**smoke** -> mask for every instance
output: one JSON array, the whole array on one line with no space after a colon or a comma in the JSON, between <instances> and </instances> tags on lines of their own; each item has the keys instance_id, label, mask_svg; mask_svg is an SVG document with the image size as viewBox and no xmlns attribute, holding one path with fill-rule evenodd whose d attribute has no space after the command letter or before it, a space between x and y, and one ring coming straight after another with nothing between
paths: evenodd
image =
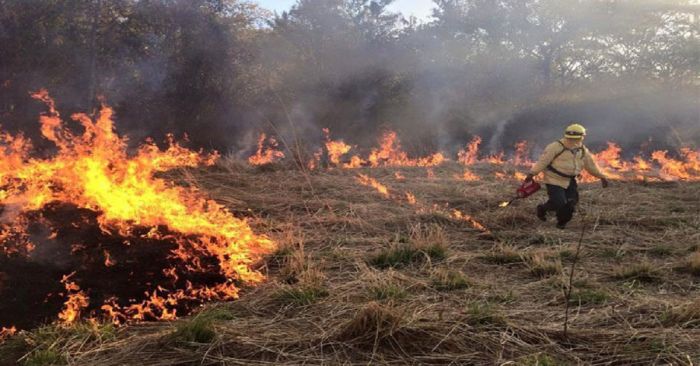
<instances>
[{"instance_id":1,"label":"smoke","mask_svg":"<svg viewBox=\"0 0 700 366\"><path fill-rule=\"evenodd\" d=\"M505 0L436 0L434 16L420 25L391 10L390 0L299 0L289 12L274 16L245 2L193 1L152 2L142 1L97 3L85 0L66 8L47 2L7 2L0 17L0 40L4 45L0 59L0 117L3 126L33 134L35 117L40 109L27 98L27 91L45 87L55 96L64 114L95 109L97 103L85 94L93 88L116 108L117 128L136 144L149 136L160 142L167 133L188 134L193 146L245 155L254 149L258 134L264 131L290 146L301 142L312 150L322 143L321 128L330 128L333 136L361 148L373 146L384 128L396 130L409 152L456 151L476 134L482 135L489 151L509 150L516 141L526 139L540 146L560 136L565 125L575 120L591 128L589 144L598 145L613 139L633 149L652 138L659 147L696 146L700 137L697 74L698 5L690 1ZM36 14L52 14L34 36L23 31L36 22ZM90 68L93 51L96 56L97 79L91 83ZM96 47L91 46L93 24L96 24Z\"/></svg>"},{"instance_id":2,"label":"smoke","mask_svg":"<svg viewBox=\"0 0 700 366\"><path fill-rule=\"evenodd\" d=\"M264 62L292 65L279 83L282 97L297 101L296 108L307 111L300 120L304 133L330 126L335 135L364 146L373 144L380 128L396 129L412 150L437 149L453 151L475 134L485 135L487 148L493 152L511 148L515 142L525 139L541 146L560 137L564 127L575 120L591 128L590 145L600 146L610 139L634 149L652 138L656 146L666 148L697 144L698 88L683 76L699 65L697 57L683 61L669 56L669 49L687 50L698 30L693 13L698 10L682 1L672 2L516 1L494 2L472 1L437 1L436 18L426 24L402 29L379 48L376 41L352 32L378 25L367 15L353 15L355 19L366 19L365 23L347 25L341 11L334 11L347 2L337 1L326 2L309 0L299 2L290 13L277 18L282 30L261 54ZM281 44L306 55L305 62L279 61ZM400 16L381 10L384 17L395 17L396 24L401 24ZM310 36L299 42L294 32ZM692 132L680 140L678 130Z\"/></svg>"}]
</instances>

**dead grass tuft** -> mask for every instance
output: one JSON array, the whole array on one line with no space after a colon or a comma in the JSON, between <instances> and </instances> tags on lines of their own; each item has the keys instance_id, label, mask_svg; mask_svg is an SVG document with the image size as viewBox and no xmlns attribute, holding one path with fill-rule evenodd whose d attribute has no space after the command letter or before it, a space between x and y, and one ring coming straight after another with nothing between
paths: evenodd
<instances>
[{"instance_id":1,"label":"dead grass tuft","mask_svg":"<svg viewBox=\"0 0 700 366\"><path fill-rule=\"evenodd\" d=\"M524 256L526 265L530 271L530 273L539 278L544 278L555 275L560 275L563 271L562 264L560 258L553 259L548 256L547 253L538 251Z\"/></svg>"},{"instance_id":2,"label":"dead grass tuft","mask_svg":"<svg viewBox=\"0 0 700 366\"><path fill-rule=\"evenodd\" d=\"M682 272L688 273L696 276L700 276L700 251L695 251L697 252L692 253L678 269Z\"/></svg>"},{"instance_id":3,"label":"dead grass tuft","mask_svg":"<svg viewBox=\"0 0 700 366\"><path fill-rule=\"evenodd\" d=\"M336 337L337 340L342 341L355 342L370 341L383 338L390 336L400 328L405 316L395 308L375 302L370 302L355 314L351 320L342 326Z\"/></svg>"},{"instance_id":4,"label":"dead grass tuft","mask_svg":"<svg viewBox=\"0 0 700 366\"><path fill-rule=\"evenodd\" d=\"M467 323L473 326L485 327L488 326L502 327L507 325L506 319L492 304L475 302L469 305L466 311L467 319L466 318Z\"/></svg>"},{"instance_id":5,"label":"dead grass tuft","mask_svg":"<svg viewBox=\"0 0 700 366\"><path fill-rule=\"evenodd\" d=\"M700 299L693 302L669 308L662 314L661 319L662 323L666 326L677 326L681 328L700 328Z\"/></svg>"},{"instance_id":6,"label":"dead grass tuft","mask_svg":"<svg viewBox=\"0 0 700 366\"><path fill-rule=\"evenodd\" d=\"M652 283L662 281L662 274L660 269L652 263L645 261L642 262L637 263L627 266L623 265L619 265L614 271L613 277L622 280L635 280L644 283Z\"/></svg>"},{"instance_id":7,"label":"dead grass tuft","mask_svg":"<svg viewBox=\"0 0 700 366\"><path fill-rule=\"evenodd\" d=\"M419 225L412 227L409 242L406 244L399 241L391 246L370 257L368 261L370 265L381 269L405 267L415 263L433 263L442 261L446 259L448 255L447 250L447 242L442 227L435 225Z\"/></svg>"},{"instance_id":8,"label":"dead grass tuft","mask_svg":"<svg viewBox=\"0 0 700 366\"><path fill-rule=\"evenodd\" d=\"M514 264L524 262L520 252L514 247L507 245L499 245L492 250L492 251L479 257L487 263L502 265Z\"/></svg>"},{"instance_id":9,"label":"dead grass tuft","mask_svg":"<svg viewBox=\"0 0 700 366\"><path fill-rule=\"evenodd\" d=\"M434 288L440 291L450 291L464 289L468 288L472 285L461 271L445 269L434 270L431 276L432 280L432 284Z\"/></svg>"}]
</instances>

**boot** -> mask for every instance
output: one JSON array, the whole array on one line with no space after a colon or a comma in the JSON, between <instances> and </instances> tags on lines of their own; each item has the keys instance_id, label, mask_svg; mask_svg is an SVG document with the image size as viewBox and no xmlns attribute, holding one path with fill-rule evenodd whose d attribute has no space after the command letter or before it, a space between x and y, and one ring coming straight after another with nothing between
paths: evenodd
<instances>
[{"instance_id":1,"label":"boot","mask_svg":"<svg viewBox=\"0 0 700 366\"><path fill-rule=\"evenodd\" d=\"M563 207L558 210L556 214L558 223L557 227L561 229L565 227L568 222L572 220L573 215L575 206L570 202Z\"/></svg>"},{"instance_id":2,"label":"boot","mask_svg":"<svg viewBox=\"0 0 700 366\"><path fill-rule=\"evenodd\" d=\"M547 220L547 211L544 205L540 204L538 206L537 204L536 214L539 219L544 222L545 221Z\"/></svg>"}]
</instances>

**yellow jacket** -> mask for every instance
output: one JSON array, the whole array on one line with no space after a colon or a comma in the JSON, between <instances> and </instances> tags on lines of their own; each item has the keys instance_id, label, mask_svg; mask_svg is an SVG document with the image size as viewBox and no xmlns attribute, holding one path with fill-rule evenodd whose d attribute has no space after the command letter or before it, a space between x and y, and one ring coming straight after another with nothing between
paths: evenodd
<instances>
[{"instance_id":1,"label":"yellow jacket","mask_svg":"<svg viewBox=\"0 0 700 366\"><path fill-rule=\"evenodd\" d=\"M592 175L598 178L605 179L605 174L601 172L589 150L580 141L574 146L566 146L574 149L579 148L575 154L570 151L565 151L555 158L564 148L562 144L568 145L566 139L562 139L548 145L535 165L531 168L531 174L536 175L544 171L544 183L559 186L566 189L570 184L570 179L555 173L547 168L551 164L558 171L564 174L574 176L578 176L584 169Z\"/></svg>"}]
</instances>

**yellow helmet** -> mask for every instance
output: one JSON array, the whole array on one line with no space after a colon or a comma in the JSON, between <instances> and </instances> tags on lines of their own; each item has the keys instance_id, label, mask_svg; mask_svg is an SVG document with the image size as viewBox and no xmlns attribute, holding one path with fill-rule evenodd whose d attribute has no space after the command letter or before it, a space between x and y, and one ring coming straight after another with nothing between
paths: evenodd
<instances>
[{"instance_id":1,"label":"yellow helmet","mask_svg":"<svg viewBox=\"0 0 700 366\"><path fill-rule=\"evenodd\" d=\"M582 139L585 135L586 137L586 128L581 125L577 123L575 123L568 126L565 131L565 136L566 138L577 139Z\"/></svg>"}]
</instances>

